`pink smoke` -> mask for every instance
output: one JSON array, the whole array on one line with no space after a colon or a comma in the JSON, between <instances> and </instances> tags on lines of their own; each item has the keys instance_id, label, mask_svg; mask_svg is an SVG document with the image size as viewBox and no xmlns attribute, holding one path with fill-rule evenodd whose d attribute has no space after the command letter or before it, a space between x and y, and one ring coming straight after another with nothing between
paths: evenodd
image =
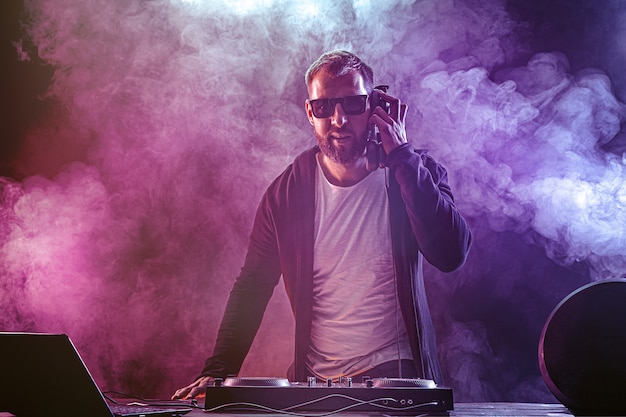
<instances>
[{"instance_id":1,"label":"pink smoke","mask_svg":"<svg viewBox=\"0 0 626 417\"><path fill-rule=\"evenodd\" d=\"M541 325L558 301L581 283L625 274L624 162L619 141L624 108L614 91L613 80L600 70L573 68L566 53L552 49L530 54L523 35L529 23L511 11L511 4L493 0L470 2L309 2L269 1L263 4L172 0L155 1L57 0L50 2L25 1L30 22L23 40L14 39L18 60L37 56L55 71L43 100L49 105L43 117L28 130L15 163L25 179L3 178L0 218L1 330L63 332L71 336L101 387L148 397L166 397L195 376L212 347L229 288L243 261L255 206L266 186L300 152L314 143L303 109L306 92L302 76L310 62L326 50L339 47L355 50L374 66L377 78L409 104L409 137L414 146L426 148L448 168L457 203L472 225L476 239L469 261L460 272L445 275L428 268L429 288L445 373L458 401L518 400L539 401L552 399L541 381L534 357ZM293 323L282 288L278 287L242 374L283 376L291 360ZM620 15L619 2L610 2L613 14Z\"/></svg>"}]
</instances>

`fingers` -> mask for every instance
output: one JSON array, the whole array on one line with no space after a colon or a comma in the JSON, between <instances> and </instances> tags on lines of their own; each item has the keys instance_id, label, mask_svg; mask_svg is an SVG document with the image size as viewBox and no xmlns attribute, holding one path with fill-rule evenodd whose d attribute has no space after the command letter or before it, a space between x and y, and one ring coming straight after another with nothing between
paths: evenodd
<instances>
[{"instance_id":1,"label":"fingers","mask_svg":"<svg viewBox=\"0 0 626 417\"><path fill-rule=\"evenodd\" d=\"M190 399L194 398L199 395L204 394L206 389L215 379L211 377L201 377L189 385L176 391L171 398L172 400L181 399Z\"/></svg>"},{"instance_id":2,"label":"fingers","mask_svg":"<svg viewBox=\"0 0 626 417\"><path fill-rule=\"evenodd\" d=\"M407 142L405 123L408 107L397 98L383 92L379 92L381 98L390 104L389 109L389 115L382 108L378 107L374 110L371 116L370 123L377 125L384 150L388 154L397 147Z\"/></svg>"},{"instance_id":3,"label":"fingers","mask_svg":"<svg viewBox=\"0 0 626 417\"><path fill-rule=\"evenodd\" d=\"M199 396L202 397L206 394L206 386L201 386L203 387L196 387L191 390L185 398L190 399L195 398Z\"/></svg>"},{"instance_id":4,"label":"fingers","mask_svg":"<svg viewBox=\"0 0 626 417\"><path fill-rule=\"evenodd\" d=\"M404 123L408 107L407 105L403 103L397 98L382 91L377 90L380 97L386 102L390 104L389 109L389 116L395 121L400 123ZM375 112L378 113L380 117L384 119L383 113L385 114L384 110L380 109L382 110L375 109Z\"/></svg>"},{"instance_id":5,"label":"fingers","mask_svg":"<svg viewBox=\"0 0 626 417\"><path fill-rule=\"evenodd\" d=\"M175 391L171 398L172 400L183 399L191 390L191 388L189 387L185 387Z\"/></svg>"},{"instance_id":6,"label":"fingers","mask_svg":"<svg viewBox=\"0 0 626 417\"><path fill-rule=\"evenodd\" d=\"M399 117L398 121L402 124L404 125L405 124L405 120L408 108L408 105L404 104L401 104Z\"/></svg>"}]
</instances>

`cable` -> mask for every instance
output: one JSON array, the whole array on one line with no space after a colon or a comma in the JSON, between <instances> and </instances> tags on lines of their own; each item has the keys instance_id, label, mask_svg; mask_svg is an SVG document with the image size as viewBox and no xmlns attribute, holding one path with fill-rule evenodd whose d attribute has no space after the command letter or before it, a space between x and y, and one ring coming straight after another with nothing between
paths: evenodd
<instances>
[{"instance_id":1,"label":"cable","mask_svg":"<svg viewBox=\"0 0 626 417\"><path fill-rule=\"evenodd\" d=\"M420 323L420 317L418 317L419 304L419 300L416 288L416 284L414 279L411 279L411 296L414 304L413 309L414 316L415 322L416 333L418 340L418 347L420 354L420 364L423 378L428 378L425 367L425 360L424 355L425 351L425 346L423 346L423 340ZM418 269L417 273L422 270L422 255L418 251L417 258L418 264L417 269ZM441 381L434 381L438 383Z\"/></svg>"},{"instance_id":2,"label":"cable","mask_svg":"<svg viewBox=\"0 0 626 417\"><path fill-rule=\"evenodd\" d=\"M393 235L390 239L391 244L393 272L394 276L393 278L394 290L395 310L394 315L395 319L396 341L397 360L398 372L398 377L403 378L402 364L401 359L400 337L398 312L399 310L398 287L397 279L398 280L397 268L393 251ZM391 206L389 190L389 185L388 166L383 167L385 179L385 185L388 204L389 216L390 234L391 232Z\"/></svg>"},{"instance_id":3,"label":"cable","mask_svg":"<svg viewBox=\"0 0 626 417\"><path fill-rule=\"evenodd\" d=\"M407 411L416 409L427 406L435 406L440 404L436 401L421 403L400 407L393 407L377 403L383 401L389 401L397 403L400 402L394 398L386 397L365 401L349 396L338 394L332 394L314 400L298 404L282 409L277 409L260 404L245 402L237 402L224 404L203 410L207 412L216 412L223 409L231 407L250 407L254 409L264 410L274 413L296 416L307 417L322 417L344 412L363 405L369 405L390 411ZM337 397L355 401L355 403L350 405L327 412L317 413L306 413L291 411L291 410L304 407L333 397Z\"/></svg>"},{"instance_id":4,"label":"cable","mask_svg":"<svg viewBox=\"0 0 626 417\"><path fill-rule=\"evenodd\" d=\"M309 401L288 407L283 409L283 411L287 411L292 409L299 408L314 404L334 397L343 398L350 400L356 401L357 403L356 405L367 405L373 402L380 401L397 401L396 399L383 397L378 399L370 400L360 400L356 398L341 394L329 394L329 395L322 397ZM351 408L355 406L355 405L352 405L348 407Z\"/></svg>"}]
</instances>

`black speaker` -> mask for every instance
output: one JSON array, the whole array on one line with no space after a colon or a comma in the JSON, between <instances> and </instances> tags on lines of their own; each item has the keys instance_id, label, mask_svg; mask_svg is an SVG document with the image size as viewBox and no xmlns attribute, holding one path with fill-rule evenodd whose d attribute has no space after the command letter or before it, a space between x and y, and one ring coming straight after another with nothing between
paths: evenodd
<instances>
[{"instance_id":1,"label":"black speaker","mask_svg":"<svg viewBox=\"0 0 626 417\"><path fill-rule=\"evenodd\" d=\"M575 290L560 302L550 315L543 329L539 344L539 363L542 376L547 386L556 398L576 415L626 415L626 279L612 279L592 283Z\"/></svg>"}]
</instances>

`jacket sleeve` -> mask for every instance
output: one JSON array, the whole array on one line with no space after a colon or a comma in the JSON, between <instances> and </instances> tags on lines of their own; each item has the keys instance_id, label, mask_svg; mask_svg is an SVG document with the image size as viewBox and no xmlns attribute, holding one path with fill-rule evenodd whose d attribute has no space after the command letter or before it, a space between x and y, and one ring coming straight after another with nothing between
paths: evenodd
<instances>
[{"instance_id":1,"label":"jacket sleeve","mask_svg":"<svg viewBox=\"0 0 626 417\"><path fill-rule=\"evenodd\" d=\"M392 151L387 158L387 164L390 168L391 175L398 184L414 236L421 252L427 261L443 272L450 272L460 267L465 262L471 243L471 232L466 222L456 208L451 189L447 181L447 171L424 151L415 150L410 144L404 144Z\"/></svg>"},{"instance_id":2,"label":"jacket sleeve","mask_svg":"<svg viewBox=\"0 0 626 417\"><path fill-rule=\"evenodd\" d=\"M205 365L200 376L224 377L238 373L260 326L265 309L280 278L280 266L272 213L269 207L267 192L257 211L244 264L239 275L236 279L232 288L218 332L213 354L205 361Z\"/></svg>"}]
</instances>

